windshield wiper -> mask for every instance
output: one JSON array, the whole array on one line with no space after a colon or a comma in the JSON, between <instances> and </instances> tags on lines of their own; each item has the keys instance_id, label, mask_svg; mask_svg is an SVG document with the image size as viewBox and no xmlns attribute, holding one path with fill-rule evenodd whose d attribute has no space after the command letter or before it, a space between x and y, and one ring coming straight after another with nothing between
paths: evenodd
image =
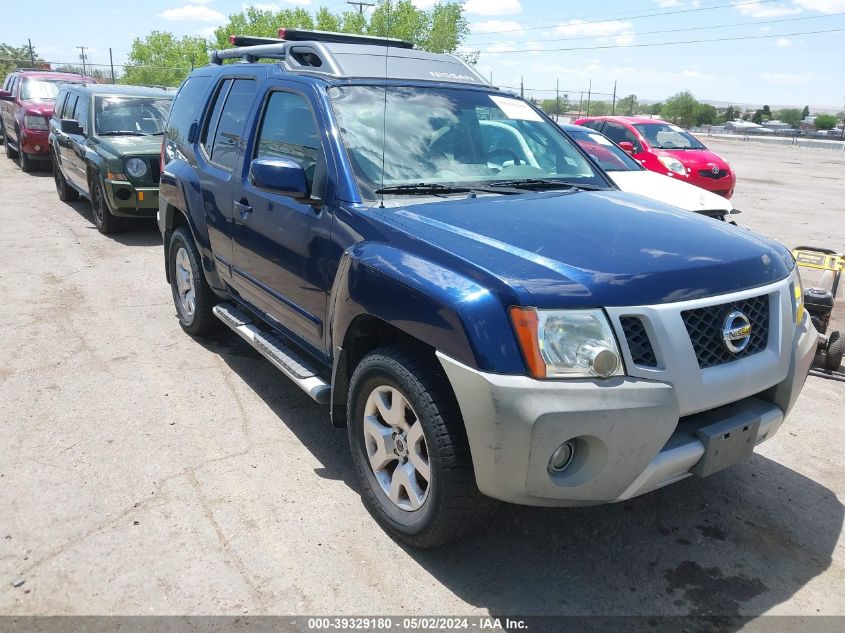
<instances>
[{"instance_id":1,"label":"windshield wiper","mask_svg":"<svg viewBox=\"0 0 845 633\"><path fill-rule=\"evenodd\" d=\"M468 193L477 192L492 193L502 195L513 194L520 193L512 189L510 190L503 188L492 188L499 186L479 185L470 184L464 185L452 185L437 183L419 183L415 184L406 184L390 186L375 190L376 194L424 195L439 195L457 193Z\"/></svg>"},{"instance_id":2,"label":"windshield wiper","mask_svg":"<svg viewBox=\"0 0 845 633\"><path fill-rule=\"evenodd\" d=\"M98 135L101 136L121 136L125 135L144 136L151 136L151 134L133 130L132 131L116 130L109 130L111 131L99 132Z\"/></svg>"},{"instance_id":3,"label":"windshield wiper","mask_svg":"<svg viewBox=\"0 0 845 633\"><path fill-rule=\"evenodd\" d=\"M497 181L489 185L492 187L507 187L519 189L536 190L566 189L579 190L601 190L606 188L590 184L573 183L557 180L529 178L504 181Z\"/></svg>"}]
</instances>

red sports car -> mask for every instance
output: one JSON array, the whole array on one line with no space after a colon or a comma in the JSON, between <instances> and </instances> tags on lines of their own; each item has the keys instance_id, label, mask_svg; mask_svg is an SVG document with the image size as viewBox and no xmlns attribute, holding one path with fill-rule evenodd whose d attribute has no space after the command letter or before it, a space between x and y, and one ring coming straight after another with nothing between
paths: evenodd
<instances>
[{"instance_id":1,"label":"red sports car","mask_svg":"<svg viewBox=\"0 0 845 633\"><path fill-rule=\"evenodd\" d=\"M608 137L630 153L648 169L688 182L728 198L732 197L736 181L736 175L725 160L709 150L696 138L676 125L660 120L642 117L608 116L604 117L590 117L577 120L575 124L595 129Z\"/></svg>"}]
</instances>

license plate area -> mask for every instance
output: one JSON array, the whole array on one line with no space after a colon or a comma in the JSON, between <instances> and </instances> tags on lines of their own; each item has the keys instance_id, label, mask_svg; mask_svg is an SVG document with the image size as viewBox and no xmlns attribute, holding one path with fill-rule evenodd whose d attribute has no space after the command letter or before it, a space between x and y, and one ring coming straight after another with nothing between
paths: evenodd
<instances>
[{"instance_id":1,"label":"license plate area","mask_svg":"<svg viewBox=\"0 0 845 633\"><path fill-rule=\"evenodd\" d=\"M700 461L692 468L692 472L699 476L704 477L719 471L746 458L752 454L760 425L760 417L747 412L745 414L733 416L729 419L698 428L695 433L697 438L704 444L705 452Z\"/></svg>"}]
</instances>

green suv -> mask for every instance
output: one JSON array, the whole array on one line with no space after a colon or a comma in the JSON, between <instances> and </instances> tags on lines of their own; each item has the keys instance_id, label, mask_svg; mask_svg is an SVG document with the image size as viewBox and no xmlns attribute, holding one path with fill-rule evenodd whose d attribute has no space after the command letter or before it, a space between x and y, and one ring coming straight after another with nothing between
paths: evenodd
<instances>
[{"instance_id":1,"label":"green suv","mask_svg":"<svg viewBox=\"0 0 845 633\"><path fill-rule=\"evenodd\" d=\"M129 86L64 84L59 92L50 124L49 141L56 187L60 200L75 201L80 195L91 200L95 224L100 232L106 234L120 230L128 217L155 217L158 207L161 139L174 93L163 89Z\"/></svg>"}]
</instances>

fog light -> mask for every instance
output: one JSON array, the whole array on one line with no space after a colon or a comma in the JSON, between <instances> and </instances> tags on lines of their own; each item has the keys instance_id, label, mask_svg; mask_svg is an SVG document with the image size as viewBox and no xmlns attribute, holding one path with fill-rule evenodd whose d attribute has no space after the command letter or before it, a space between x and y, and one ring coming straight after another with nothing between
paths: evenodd
<instances>
[{"instance_id":1,"label":"fog light","mask_svg":"<svg viewBox=\"0 0 845 633\"><path fill-rule=\"evenodd\" d=\"M558 447L553 453L549 462L548 468L551 473L559 473L565 470L571 463L573 459L575 451L574 445L571 441L567 441Z\"/></svg>"},{"instance_id":2,"label":"fog light","mask_svg":"<svg viewBox=\"0 0 845 633\"><path fill-rule=\"evenodd\" d=\"M40 152L42 148L40 145L36 145L35 144L34 149L36 152Z\"/></svg>"},{"instance_id":3,"label":"fog light","mask_svg":"<svg viewBox=\"0 0 845 633\"><path fill-rule=\"evenodd\" d=\"M598 377L609 377L614 375L619 368L620 359L614 351L606 347L593 345L587 345L581 347L578 351L578 355L582 357L591 370L594 375Z\"/></svg>"}]
</instances>

